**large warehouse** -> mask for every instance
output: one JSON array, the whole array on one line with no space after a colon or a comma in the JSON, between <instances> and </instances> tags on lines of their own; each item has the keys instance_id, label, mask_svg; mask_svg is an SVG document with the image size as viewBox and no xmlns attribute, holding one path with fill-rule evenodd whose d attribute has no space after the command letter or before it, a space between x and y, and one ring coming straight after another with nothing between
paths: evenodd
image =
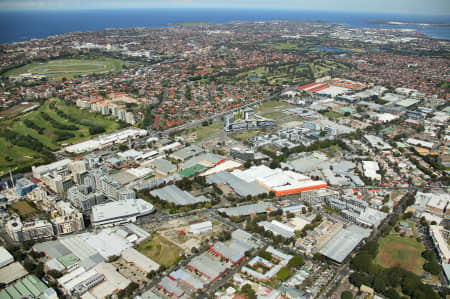
<instances>
[{"instance_id":1,"label":"large warehouse","mask_svg":"<svg viewBox=\"0 0 450 299\"><path fill-rule=\"evenodd\" d=\"M156 211L153 205L141 199L127 199L125 200L120 200L94 206L91 213L91 221L92 225L96 227L101 226L110 226L125 223L131 222L135 222L137 217L144 216Z\"/></svg>"},{"instance_id":2,"label":"large warehouse","mask_svg":"<svg viewBox=\"0 0 450 299\"><path fill-rule=\"evenodd\" d=\"M268 190L274 192L276 196L282 196L292 194L297 194L306 191L327 188L327 183L323 181L313 181L308 177L292 171L287 171L280 169L272 169L266 166L262 165L260 166L255 166L243 171L239 170L232 171L232 174L249 183L254 182Z\"/></svg>"},{"instance_id":3,"label":"large warehouse","mask_svg":"<svg viewBox=\"0 0 450 299\"><path fill-rule=\"evenodd\" d=\"M4 247L0 246L0 268L1 268L5 266L14 262L14 258Z\"/></svg>"},{"instance_id":4,"label":"large warehouse","mask_svg":"<svg viewBox=\"0 0 450 299\"><path fill-rule=\"evenodd\" d=\"M321 248L319 252L323 255L332 260L340 264L347 258L350 254L362 241L364 239L370 236L372 230L368 229L365 229L355 225L351 225L346 228L343 228L336 234Z\"/></svg>"}]
</instances>

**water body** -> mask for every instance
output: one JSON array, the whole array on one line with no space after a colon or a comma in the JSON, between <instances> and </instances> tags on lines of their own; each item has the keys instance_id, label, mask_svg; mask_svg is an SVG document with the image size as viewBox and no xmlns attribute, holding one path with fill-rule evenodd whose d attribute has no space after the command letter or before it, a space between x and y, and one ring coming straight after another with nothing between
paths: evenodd
<instances>
[{"instance_id":1,"label":"water body","mask_svg":"<svg viewBox=\"0 0 450 299\"><path fill-rule=\"evenodd\" d=\"M108 28L147 27L166 27L171 23L192 22L199 21L223 24L233 21L255 21L288 20L323 21L331 23L347 24L348 26L362 28L403 28L414 29L435 38L450 40L450 27L407 25L370 24L367 22L394 21L402 21L420 23L439 23L450 24L450 16L405 15L391 14L356 13L312 11L288 10L212 9L123 9L121 10L97 10L75 11L33 11L11 12L0 12L0 43L7 43L45 37L68 32L100 30Z\"/></svg>"}]
</instances>

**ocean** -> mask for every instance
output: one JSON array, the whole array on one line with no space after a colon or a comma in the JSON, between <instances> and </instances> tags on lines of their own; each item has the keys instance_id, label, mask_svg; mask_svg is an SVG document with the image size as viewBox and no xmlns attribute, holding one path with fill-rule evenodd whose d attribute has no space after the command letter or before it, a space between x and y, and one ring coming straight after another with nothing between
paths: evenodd
<instances>
[{"instance_id":1,"label":"ocean","mask_svg":"<svg viewBox=\"0 0 450 299\"><path fill-rule=\"evenodd\" d=\"M363 13L333 12L292 10L234 9L123 9L121 10L96 10L74 11L44 11L0 12L0 43L8 43L22 41L70 32L100 30L108 28L147 27L166 27L171 23L176 23L196 21L200 21L223 24L233 21L255 21L288 20L323 21L331 23L347 24L348 26L362 28L404 28L415 29L419 32L434 38L450 40L450 27L406 25L400 26L371 24L367 22L390 21L403 21L421 23L437 23L450 24L450 16L410 15Z\"/></svg>"}]
</instances>

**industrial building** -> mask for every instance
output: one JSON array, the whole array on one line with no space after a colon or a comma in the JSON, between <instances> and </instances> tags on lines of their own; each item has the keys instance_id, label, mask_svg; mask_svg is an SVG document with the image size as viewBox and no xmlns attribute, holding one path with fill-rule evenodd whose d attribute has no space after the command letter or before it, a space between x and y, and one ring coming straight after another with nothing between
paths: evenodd
<instances>
[{"instance_id":1,"label":"industrial building","mask_svg":"<svg viewBox=\"0 0 450 299\"><path fill-rule=\"evenodd\" d=\"M167 176L176 172L177 168L178 167L167 160L162 158L158 158L151 161L150 165L154 168L156 173L162 176Z\"/></svg>"},{"instance_id":2,"label":"industrial building","mask_svg":"<svg viewBox=\"0 0 450 299\"><path fill-rule=\"evenodd\" d=\"M205 152L203 149L193 145L186 147L176 151L169 155L169 157L177 160L184 161L185 161L201 154Z\"/></svg>"},{"instance_id":3,"label":"industrial building","mask_svg":"<svg viewBox=\"0 0 450 299\"><path fill-rule=\"evenodd\" d=\"M165 277L158 283L158 285L157 286L164 291L169 295L175 297L175 298L179 298L185 294L185 291L179 287L177 285L176 281L169 279L171 278Z\"/></svg>"},{"instance_id":4,"label":"industrial building","mask_svg":"<svg viewBox=\"0 0 450 299\"><path fill-rule=\"evenodd\" d=\"M245 253L250 250L253 249L253 245L247 243L240 240L233 239L225 243L223 242L217 242L211 245L210 246L210 252L217 256L227 260L233 264L237 264L245 258Z\"/></svg>"},{"instance_id":5,"label":"industrial building","mask_svg":"<svg viewBox=\"0 0 450 299\"><path fill-rule=\"evenodd\" d=\"M342 264L347 257L363 240L370 236L371 230L362 228L358 226L354 225L350 225L345 228L343 228L336 234L321 248L319 252L323 255L332 260L340 264Z\"/></svg>"},{"instance_id":6,"label":"industrial building","mask_svg":"<svg viewBox=\"0 0 450 299\"><path fill-rule=\"evenodd\" d=\"M200 174L200 176L207 176L221 172L226 171L228 172L238 168L242 168L242 164L231 160L227 160L219 164L214 167L207 170Z\"/></svg>"},{"instance_id":7,"label":"industrial building","mask_svg":"<svg viewBox=\"0 0 450 299\"><path fill-rule=\"evenodd\" d=\"M168 277L173 280L179 282L180 282L195 291L200 290L204 288L204 283L199 279L193 276L189 273L181 269L171 272Z\"/></svg>"},{"instance_id":8,"label":"industrial building","mask_svg":"<svg viewBox=\"0 0 450 299\"><path fill-rule=\"evenodd\" d=\"M138 217L144 216L152 213L156 210L153 205L141 199L126 199L102 204L94 206L91 212L91 224L96 227L101 226L111 226L131 222L135 222Z\"/></svg>"},{"instance_id":9,"label":"industrial building","mask_svg":"<svg viewBox=\"0 0 450 299\"><path fill-rule=\"evenodd\" d=\"M292 227L286 224L280 222L276 220L272 220L271 222L266 221L262 221L258 223L258 227L259 226L263 227L265 231L269 231L273 233L273 235L278 236L280 236L286 239L287 239L295 237L295 228Z\"/></svg>"},{"instance_id":10,"label":"industrial building","mask_svg":"<svg viewBox=\"0 0 450 299\"><path fill-rule=\"evenodd\" d=\"M197 235L211 231L213 226L211 221L206 221L204 222L198 223L190 225L190 231L195 235Z\"/></svg>"},{"instance_id":11,"label":"industrial building","mask_svg":"<svg viewBox=\"0 0 450 299\"><path fill-rule=\"evenodd\" d=\"M45 297L38 297L44 295L44 293L50 293L54 294L54 290L51 292L49 288L40 280L34 275L29 275L24 278L9 286L0 291L0 298L10 299L25 298L47 298Z\"/></svg>"},{"instance_id":12,"label":"industrial building","mask_svg":"<svg viewBox=\"0 0 450 299\"><path fill-rule=\"evenodd\" d=\"M366 142L370 144L370 146L379 150L389 150L393 148L388 144L381 138L377 136L371 135L367 135L367 134L363 136L363 138Z\"/></svg>"},{"instance_id":13,"label":"industrial building","mask_svg":"<svg viewBox=\"0 0 450 299\"><path fill-rule=\"evenodd\" d=\"M275 211L277 209L269 202L259 202L255 204L243 205L235 207L223 208L218 209L219 213L222 213L229 217L244 216L254 215L264 213L268 213L272 211Z\"/></svg>"},{"instance_id":14,"label":"industrial building","mask_svg":"<svg viewBox=\"0 0 450 299\"><path fill-rule=\"evenodd\" d=\"M156 271L159 269L160 265L147 257L136 250L134 248L130 247L130 248L124 250L121 254L122 258L129 263L133 265L142 271L146 273L148 273L152 271Z\"/></svg>"},{"instance_id":15,"label":"industrial building","mask_svg":"<svg viewBox=\"0 0 450 299\"><path fill-rule=\"evenodd\" d=\"M202 254L195 257L188 263L187 267L203 278L207 284L210 284L217 280L227 269L223 264L209 256L206 252Z\"/></svg>"},{"instance_id":16,"label":"industrial building","mask_svg":"<svg viewBox=\"0 0 450 299\"><path fill-rule=\"evenodd\" d=\"M408 138L406 141L407 144L414 146L423 147L429 149L433 149L434 145L434 143L432 142L425 141L413 138Z\"/></svg>"},{"instance_id":17,"label":"industrial building","mask_svg":"<svg viewBox=\"0 0 450 299\"><path fill-rule=\"evenodd\" d=\"M167 185L165 187L151 191L150 193L152 196L160 198L160 199L179 206L191 205L203 202L210 202L210 200L204 196L194 197L189 192L181 190L177 186L173 185Z\"/></svg>"},{"instance_id":18,"label":"industrial building","mask_svg":"<svg viewBox=\"0 0 450 299\"><path fill-rule=\"evenodd\" d=\"M308 177L298 173L289 170L285 171L281 169L271 169L266 166L262 165L260 166L254 166L249 169L242 171L238 169L232 172L232 174L245 181L248 183L254 182L260 185L269 191L274 192L276 196L282 196L292 194L297 194L306 191L327 188L327 183L323 181L313 181Z\"/></svg>"},{"instance_id":19,"label":"industrial building","mask_svg":"<svg viewBox=\"0 0 450 299\"><path fill-rule=\"evenodd\" d=\"M147 131L145 130L134 128L129 128L122 131L100 136L100 137L83 142L73 145L65 147L64 150L70 153L78 154L87 152L99 149L115 144L121 144L127 142L131 139L142 137L147 135Z\"/></svg>"},{"instance_id":20,"label":"industrial building","mask_svg":"<svg viewBox=\"0 0 450 299\"><path fill-rule=\"evenodd\" d=\"M376 172L380 169L377 162L373 161L362 161L364 173L364 176L373 180L381 180L381 175Z\"/></svg>"},{"instance_id":21,"label":"industrial building","mask_svg":"<svg viewBox=\"0 0 450 299\"><path fill-rule=\"evenodd\" d=\"M0 268L2 268L14 262L14 257L2 246L0 246Z\"/></svg>"},{"instance_id":22,"label":"industrial building","mask_svg":"<svg viewBox=\"0 0 450 299\"><path fill-rule=\"evenodd\" d=\"M116 268L111 263L103 262L95 266L94 269L99 275L103 275L104 279L102 283L93 288L89 289L90 298L94 297L97 299L108 298L115 294L121 290L125 289L131 282L128 278L126 278L119 273Z\"/></svg>"},{"instance_id":23,"label":"industrial building","mask_svg":"<svg viewBox=\"0 0 450 299\"><path fill-rule=\"evenodd\" d=\"M244 197L249 196L256 196L262 194L266 194L270 192L261 186L253 182L247 182L227 171L221 171L214 174L207 176L207 182L211 184L215 184L219 186L222 185L228 185L234 192L240 196Z\"/></svg>"}]
</instances>

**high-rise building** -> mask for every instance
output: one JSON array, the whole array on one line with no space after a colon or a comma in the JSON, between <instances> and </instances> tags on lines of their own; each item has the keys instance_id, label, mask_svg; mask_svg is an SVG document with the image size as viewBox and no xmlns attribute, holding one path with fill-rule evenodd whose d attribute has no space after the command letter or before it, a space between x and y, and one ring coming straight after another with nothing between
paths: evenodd
<instances>
[{"instance_id":1,"label":"high-rise building","mask_svg":"<svg viewBox=\"0 0 450 299\"><path fill-rule=\"evenodd\" d=\"M84 223L83 216L80 212L76 212L69 215L67 215L59 216L51 220L51 222L54 228L54 230L58 235L67 234L83 230L85 228Z\"/></svg>"},{"instance_id":2,"label":"high-rise building","mask_svg":"<svg viewBox=\"0 0 450 299\"><path fill-rule=\"evenodd\" d=\"M67 195L70 202L77 208L82 212L90 211L93 206L104 203L107 199L103 193L99 191L94 192L91 186L87 185L79 185L73 187L68 190Z\"/></svg>"},{"instance_id":3,"label":"high-rise building","mask_svg":"<svg viewBox=\"0 0 450 299\"><path fill-rule=\"evenodd\" d=\"M17 242L21 242L36 239L43 239L53 237L54 233L53 228L51 223L45 220L38 220L30 222L22 223L20 217L16 217L9 220L6 225L6 231L9 237L13 240Z\"/></svg>"}]
</instances>

